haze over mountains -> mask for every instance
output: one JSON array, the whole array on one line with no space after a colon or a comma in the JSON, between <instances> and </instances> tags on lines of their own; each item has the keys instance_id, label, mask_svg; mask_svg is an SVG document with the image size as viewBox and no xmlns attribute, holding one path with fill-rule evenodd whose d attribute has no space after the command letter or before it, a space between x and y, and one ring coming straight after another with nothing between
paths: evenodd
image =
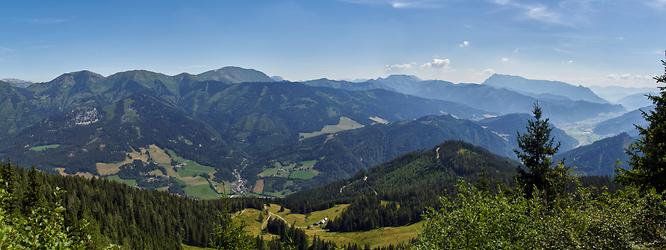
<instances>
[{"instance_id":1,"label":"haze over mountains","mask_svg":"<svg viewBox=\"0 0 666 250\"><path fill-rule=\"evenodd\" d=\"M121 180L140 187L160 189L195 197L213 197L217 194L253 192L262 195L282 196L309 186L320 185L354 175L357 171L367 169L409 152L430 148L446 140L459 140L474 144L500 156L512 158L517 132L522 132L534 103L538 102L555 125L573 123L611 114L622 115L626 110L620 105L612 104L596 95L590 89L561 82L531 80L515 76L493 75L482 84L458 84L437 80L422 80L414 76L398 75L358 82L337 81L325 79L297 82L283 81L256 70L233 67L225 67L195 75L184 73L173 76L142 70L121 72L106 77L89 71L66 73L49 82L28 84L0 82L0 156L10 158L19 163L66 175L95 176ZM552 133L562 144L562 152L576 147L580 143L559 128ZM602 122L594 132L605 137L630 130L607 131ZM612 128L628 127L637 119L623 119L620 115Z\"/></svg>"},{"instance_id":2,"label":"haze over mountains","mask_svg":"<svg viewBox=\"0 0 666 250\"><path fill-rule=\"evenodd\" d=\"M460 103L475 108L501 114L516 113L529 113L534 103L538 102L553 121L560 122L570 122L587 119L605 113L623 112L624 108L619 105L608 103L594 94L588 88L571 86L567 89L565 83L554 83L547 81L529 80L517 77L497 76L492 76L488 79L497 78L518 79L517 84L512 88L507 88L510 84L506 83L500 88L495 87L491 84L456 84L449 82L437 80L428 80L424 81L414 76L402 75L392 75L388 77L359 83L355 83L323 79L304 82L306 84L313 86L337 88L349 90L363 90L380 88L431 99L444 100ZM528 94L520 93L514 90L524 85L535 86L541 86L533 89L547 89L554 84L570 92L562 90L561 95L553 94L541 94L532 96ZM569 99L570 95L590 99L586 100ZM499 82L499 80L493 80L490 82Z\"/></svg>"}]
</instances>

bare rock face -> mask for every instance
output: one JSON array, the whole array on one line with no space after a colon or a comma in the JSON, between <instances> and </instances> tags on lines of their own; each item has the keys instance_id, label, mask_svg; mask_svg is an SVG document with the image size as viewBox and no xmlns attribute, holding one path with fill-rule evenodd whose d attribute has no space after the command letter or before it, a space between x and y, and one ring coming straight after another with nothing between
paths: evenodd
<instances>
[{"instance_id":1,"label":"bare rock face","mask_svg":"<svg viewBox=\"0 0 666 250\"><path fill-rule=\"evenodd\" d=\"M73 111L73 116L72 123L76 126L84 126L93 124L99 122L99 116L98 110L94 107L90 107L88 108L78 109Z\"/></svg>"}]
</instances>

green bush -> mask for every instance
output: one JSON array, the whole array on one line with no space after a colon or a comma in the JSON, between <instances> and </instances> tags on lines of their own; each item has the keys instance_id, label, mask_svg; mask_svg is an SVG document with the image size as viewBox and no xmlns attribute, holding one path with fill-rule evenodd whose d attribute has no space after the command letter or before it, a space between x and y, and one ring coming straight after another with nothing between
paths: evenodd
<instances>
[{"instance_id":1,"label":"green bush","mask_svg":"<svg viewBox=\"0 0 666 250\"><path fill-rule=\"evenodd\" d=\"M653 191L643 194L633 188L626 188L615 193L605 192L595 194L589 190L580 188L573 192L563 194L551 202L546 202L540 194L527 199L522 192L514 190L501 190L496 193L480 190L469 184L462 182L457 185L458 193L453 198L441 197L442 209L432 210L425 215L426 222L415 247L419 249L620 249L651 248L662 249L666 247L666 202L663 196Z\"/></svg>"}]
</instances>

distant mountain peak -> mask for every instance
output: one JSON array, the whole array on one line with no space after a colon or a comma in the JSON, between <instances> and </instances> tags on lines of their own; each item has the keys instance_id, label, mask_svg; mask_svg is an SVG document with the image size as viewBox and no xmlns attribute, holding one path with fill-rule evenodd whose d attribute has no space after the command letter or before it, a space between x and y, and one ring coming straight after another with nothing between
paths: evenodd
<instances>
[{"instance_id":1,"label":"distant mountain peak","mask_svg":"<svg viewBox=\"0 0 666 250\"><path fill-rule=\"evenodd\" d=\"M7 83L15 87L23 88L27 88L30 85L34 83L32 82L19 79L11 78L7 78L5 79L1 79L0 81Z\"/></svg>"},{"instance_id":2,"label":"distant mountain peak","mask_svg":"<svg viewBox=\"0 0 666 250\"><path fill-rule=\"evenodd\" d=\"M55 83L66 86L74 84L80 82L88 83L95 82L99 80L104 78L102 75L86 70L79 71L62 74L50 82Z\"/></svg>"},{"instance_id":3,"label":"distant mountain peak","mask_svg":"<svg viewBox=\"0 0 666 250\"><path fill-rule=\"evenodd\" d=\"M401 81L421 81L421 79L416 76L412 75L400 74L394 74L389 76L385 78L379 78L378 80Z\"/></svg>"},{"instance_id":4,"label":"distant mountain peak","mask_svg":"<svg viewBox=\"0 0 666 250\"><path fill-rule=\"evenodd\" d=\"M222 68L205 72L196 76L201 80L218 81L223 81L231 83L256 82L272 82L276 81L266 74L260 71L252 69L248 69L234 66L227 66Z\"/></svg>"},{"instance_id":5,"label":"distant mountain peak","mask_svg":"<svg viewBox=\"0 0 666 250\"><path fill-rule=\"evenodd\" d=\"M544 80L529 79L520 76L497 74L498 73L492 75L483 82L483 84L496 88L502 88L512 90L527 95L538 98L548 98L561 99L560 97L576 101L584 101L596 103L609 103L598 96L588 88L580 85L576 85L560 81ZM539 96L546 94L548 96Z\"/></svg>"}]
</instances>

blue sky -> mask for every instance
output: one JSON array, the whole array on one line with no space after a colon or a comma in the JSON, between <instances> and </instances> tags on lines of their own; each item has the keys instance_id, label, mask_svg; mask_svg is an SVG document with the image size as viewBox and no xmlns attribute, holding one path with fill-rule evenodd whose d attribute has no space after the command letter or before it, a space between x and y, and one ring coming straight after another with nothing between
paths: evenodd
<instances>
[{"instance_id":1,"label":"blue sky","mask_svg":"<svg viewBox=\"0 0 666 250\"><path fill-rule=\"evenodd\" d=\"M87 69L106 75L132 69L144 69L171 74L183 72L197 73L229 65L253 68L292 80L300 80L324 77L338 79L373 78L395 73L413 74L426 79L442 79L457 82L480 82L493 72L520 75L532 78L562 80L585 85L610 85L655 86L650 76L662 73L663 69L658 60L663 59L666 46L666 0L330 0L285 1L281 0L248 1L37 1L24 0L0 3L0 78L17 78L35 81L47 81L62 73Z\"/></svg>"}]
</instances>

